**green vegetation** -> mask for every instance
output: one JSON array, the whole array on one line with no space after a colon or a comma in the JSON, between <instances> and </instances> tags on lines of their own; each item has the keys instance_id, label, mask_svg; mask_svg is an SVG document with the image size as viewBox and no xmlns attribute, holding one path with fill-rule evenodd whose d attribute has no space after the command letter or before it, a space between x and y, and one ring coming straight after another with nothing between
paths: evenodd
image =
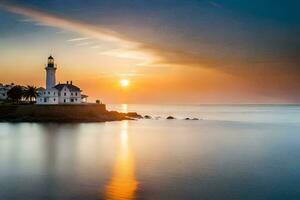
<instances>
[{"instance_id":1,"label":"green vegetation","mask_svg":"<svg viewBox=\"0 0 300 200\"><path fill-rule=\"evenodd\" d=\"M20 86L18 85L13 87L7 92L8 100L10 100L15 103L19 103L22 99L23 95L23 88Z\"/></svg>"},{"instance_id":2,"label":"green vegetation","mask_svg":"<svg viewBox=\"0 0 300 200\"><path fill-rule=\"evenodd\" d=\"M34 86L29 86L25 87L18 85L17 85L13 87L7 92L8 99L7 99L6 103L20 104L27 103L34 103L38 95L37 88Z\"/></svg>"},{"instance_id":3,"label":"green vegetation","mask_svg":"<svg viewBox=\"0 0 300 200\"><path fill-rule=\"evenodd\" d=\"M23 92L23 96L25 99L30 101L30 103L33 103L35 99L36 99L38 95L37 88L34 86L30 86L28 85Z\"/></svg>"}]
</instances>

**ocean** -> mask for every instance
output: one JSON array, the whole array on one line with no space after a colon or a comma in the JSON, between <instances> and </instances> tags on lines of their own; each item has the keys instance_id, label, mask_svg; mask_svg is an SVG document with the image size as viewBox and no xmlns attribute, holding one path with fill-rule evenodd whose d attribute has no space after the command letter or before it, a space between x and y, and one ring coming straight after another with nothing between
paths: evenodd
<instances>
[{"instance_id":1,"label":"ocean","mask_svg":"<svg viewBox=\"0 0 300 200\"><path fill-rule=\"evenodd\" d=\"M0 200L82 200L131 200L135 199L148 200L197 200L201 199L214 200L231 200L300 199L300 106L296 105L129 105L122 105L108 105L108 109L126 112L134 111L144 115L150 115L154 119L99 123L58 124L52 123L0 123ZM166 120L166 116L174 116L176 120ZM199 118L199 120L183 120L187 117L192 118Z\"/></svg>"}]
</instances>

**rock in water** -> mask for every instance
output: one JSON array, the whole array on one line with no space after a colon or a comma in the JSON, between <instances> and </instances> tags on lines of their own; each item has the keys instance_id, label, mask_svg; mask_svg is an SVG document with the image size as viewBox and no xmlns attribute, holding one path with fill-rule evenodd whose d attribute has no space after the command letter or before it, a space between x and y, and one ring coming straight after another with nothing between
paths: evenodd
<instances>
[{"instance_id":1,"label":"rock in water","mask_svg":"<svg viewBox=\"0 0 300 200\"><path fill-rule=\"evenodd\" d=\"M144 118L147 119L152 119L152 117L148 115L145 115Z\"/></svg>"},{"instance_id":2,"label":"rock in water","mask_svg":"<svg viewBox=\"0 0 300 200\"><path fill-rule=\"evenodd\" d=\"M165 119L175 119L175 117L171 116L169 116Z\"/></svg>"},{"instance_id":3,"label":"rock in water","mask_svg":"<svg viewBox=\"0 0 300 200\"><path fill-rule=\"evenodd\" d=\"M185 118L185 120L190 120L190 118Z\"/></svg>"},{"instance_id":4,"label":"rock in water","mask_svg":"<svg viewBox=\"0 0 300 200\"><path fill-rule=\"evenodd\" d=\"M198 118L194 118L191 120L200 120Z\"/></svg>"},{"instance_id":5,"label":"rock in water","mask_svg":"<svg viewBox=\"0 0 300 200\"><path fill-rule=\"evenodd\" d=\"M143 118L142 116L135 112L130 112L126 113L126 116L128 117L140 119Z\"/></svg>"}]
</instances>

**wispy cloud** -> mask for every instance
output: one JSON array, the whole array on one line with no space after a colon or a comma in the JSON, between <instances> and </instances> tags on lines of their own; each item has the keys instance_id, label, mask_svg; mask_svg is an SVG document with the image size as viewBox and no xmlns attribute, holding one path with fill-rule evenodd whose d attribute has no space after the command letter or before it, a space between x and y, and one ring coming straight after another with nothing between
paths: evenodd
<instances>
[{"instance_id":1,"label":"wispy cloud","mask_svg":"<svg viewBox=\"0 0 300 200\"><path fill-rule=\"evenodd\" d=\"M4 9L10 12L24 16L30 19L34 24L41 26L45 26L54 27L78 33L82 35L83 37L69 39L68 42L75 42L82 41L90 39L98 39L102 41L113 42L119 46L119 52L114 51L107 53L107 55L120 57L124 58L139 59L147 58L147 63L150 56L154 63L155 57L148 52L142 49L143 43L132 39L124 35L109 29L99 26L90 25L82 22L71 19L61 17L43 12L43 11L8 3L0 2L0 8ZM79 46L84 46L89 45L86 43L80 43ZM92 48L99 48L98 44L91 47ZM146 54L148 56L140 56Z\"/></svg>"},{"instance_id":2,"label":"wispy cloud","mask_svg":"<svg viewBox=\"0 0 300 200\"><path fill-rule=\"evenodd\" d=\"M150 57L148 52L146 53L143 51L138 51L135 49L128 49L120 48L118 49L114 49L102 52L100 52L100 54L110 56L122 58L132 59L143 60L148 60L152 58Z\"/></svg>"},{"instance_id":3,"label":"wispy cloud","mask_svg":"<svg viewBox=\"0 0 300 200\"><path fill-rule=\"evenodd\" d=\"M135 44L135 42L116 32L106 28L97 26L89 25L76 20L68 19L60 17L37 10L8 3L0 2L0 7L10 12L21 15L25 16L32 19L33 21L42 25L46 25L48 26L60 28L75 32L92 37L100 39L107 41L117 42L126 45L130 45Z\"/></svg>"},{"instance_id":4,"label":"wispy cloud","mask_svg":"<svg viewBox=\"0 0 300 200\"><path fill-rule=\"evenodd\" d=\"M76 46L86 46L91 44L91 42L84 42L76 44Z\"/></svg>"},{"instance_id":5,"label":"wispy cloud","mask_svg":"<svg viewBox=\"0 0 300 200\"><path fill-rule=\"evenodd\" d=\"M103 78L104 77L114 77L123 78L138 77L146 75L144 74L135 72L125 73L117 73L105 72L101 72L99 75L99 77Z\"/></svg>"},{"instance_id":6,"label":"wispy cloud","mask_svg":"<svg viewBox=\"0 0 300 200\"><path fill-rule=\"evenodd\" d=\"M87 40L90 38L87 37L81 37L77 38L73 38L66 41L68 42L74 42Z\"/></svg>"},{"instance_id":7,"label":"wispy cloud","mask_svg":"<svg viewBox=\"0 0 300 200\"><path fill-rule=\"evenodd\" d=\"M95 45L90 47L93 49L97 49L101 47L100 45Z\"/></svg>"},{"instance_id":8,"label":"wispy cloud","mask_svg":"<svg viewBox=\"0 0 300 200\"><path fill-rule=\"evenodd\" d=\"M31 19L27 18L23 18L23 19L18 20L19 22L30 23L35 22Z\"/></svg>"},{"instance_id":9,"label":"wispy cloud","mask_svg":"<svg viewBox=\"0 0 300 200\"><path fill-rule=\"evenodd\" d=\"M208 1L208 3L214 7L222 9L224 8L222 5L214 1Z\"/></svg>"},{"instance_id":10,"label":"wispy cloud","mask_svg":"<svg viewBox=\"0 0 300 200\"><path fill-rule=\"evenodd\" d=\"M119 74L119 76L124 77L134 77L143 76L146 74L137 73L131 72L133 73L123 73Z\"/></svg>"},{"instance_id":11,"label":"wispy cloud","mask_svg":"<svg viewBox=\"0 0 300 200\"><path fill-rule=\"evenodd\" d=\"M203 55L200 53L195 53L180 49L167 47L162 44L150 44L144 41L134 39L130 38L123 34L104 27L100 25L98 26L92 25L75 20L58 16L34 9L4 2L0 2L0 8L2 8L13 13L21 15L31 19L35 23L39 23L40 25L54 27L78 33L82 35L82 37L69 39L68 42L73 42L84 41L89 39L93 40L98 39L101 41L111 42L118 45L116 49L108 50L98 54L117 57L127 59L135 59L140 61L139 65L144 66L189 66L222 68L222 70L228 70L232 71L232 68L228 67L226 69L226 65L245 64L241 62L250 62L242 58L234 57L221 58L216 56L208 55ZM86 46L89 44L85 42L77 44L80 46ZM212 5L220 7L221 6L213 1L210 1ZM99 48L97 44L90 48Z\"/></svg>"},{"instance_id":12,"label":"wispy cloud","mask_svg":"<svg viewBox=\"0 0 300 200\"><path fill-rule=\"evenodd\" d=\"M176 64L180 65L185 64L189 64L198 65L200 60L194 55L191 55L176 49L167 49L163 48L158 45L148 44L142 41L137 41L130 38L124 35L109 29L99 26L90 25L82 22L57 16L38 10L20 6L18 5L0 2L0 7L5 8L4 9L13 13L21 15L31 19L36 23L40 25L54 27L78 33L84 36L83 37L70 39L69 42L74 42L87 40L90 38L94 39L98 39L104 41L112 42L118 44L119 48L104 52L101 52L101 54L106 55L129 59L137 59L142 61L140 65L153 64L172 64ZM80 43L79 46L83 46L87 45L87 43ZM98 46L94 46L90 48L98 48Z\"/></svg>"}]
</instances>

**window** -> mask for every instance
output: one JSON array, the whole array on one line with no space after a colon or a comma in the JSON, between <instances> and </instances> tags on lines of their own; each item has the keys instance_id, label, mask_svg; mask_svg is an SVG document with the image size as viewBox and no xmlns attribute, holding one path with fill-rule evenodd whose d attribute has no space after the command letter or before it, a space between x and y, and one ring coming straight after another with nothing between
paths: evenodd
<instances>
[{"instance_id":1,"label":"window","mask_svg":"<svg viewBox=\"0 0 300 200\"><path fill-rule=\"evenodd\" d=\"M73 96L73 93L70 94Z\"/></svg>"},{"instance_id":2,"label":"window","mask_svg":"<svg viewBox=\"0 0 300 200\"><path fill-rule=\"evenodd\" d=\"M65 91L64 96L66 96L66 92Z\"/></svg>"},{"instance_id":3,"label":"window","mask_svg":"<svg viewBox=\"0 0 300 200\"><path fill-rule=\"evenodd\" d=\"M44 98L44 102L46 103L47 102L47 98Z\"/></svg>"},{"instance_id":4,"label":"window","mask_svg":"<svg viewBox=\"0 0 300 200\"><path fill-rule=\"evenodd\" d=\"M77 96L78 95L76 91L75 95Z\"/></svg>"},{"instance_id":5,"label":"window","mask_svg":"<svg viewBox=\"0 0 300 200\"><path fill-rule=\"evenodd\" d=\"M64 103L66 103L66 99L64 99Z\"/></svg>"},{"instance_id":6,"label":"window","mask_svg":"<svg viewBox=\"0 0 300 200\"><path fill-rule=\"evenodd\" d=\"M52 99L55 101L56 101L56 98Z\"/></svg>"},{"instance_id":7,"label":"window","mask_svg":"<svg viewBox=\"0 0 300 200\"><path fill-rule=\"evenodd\" d=\"M54 95L56 95L56 92L54 92Z\"/></svg>"},{"instance_id":8,"label":"window","mask_svg":"<svg viewBox=\"0 0 300 200\"><path fill-rule=\"evenodd\" d=\"M74 102L74 99L71 99L71 102Z\"/></svg>"},{"instance_id":9,"label":"window","mask_svg":"<svg viewBox=\"0 0 300 200\"><path fill-rule=\"evenodd\" d=\"M50 95L50 92L47 93Z\"/></svg>"},{"instance_id":10,"label":"window","mask_svg":"<svg viewBox=\"0 0 300 200\"><path fill-rule=\"evenodd\" d=\"M46 93L47 92L44 92L44 96Z\"/></svg>"}]
</instances>

